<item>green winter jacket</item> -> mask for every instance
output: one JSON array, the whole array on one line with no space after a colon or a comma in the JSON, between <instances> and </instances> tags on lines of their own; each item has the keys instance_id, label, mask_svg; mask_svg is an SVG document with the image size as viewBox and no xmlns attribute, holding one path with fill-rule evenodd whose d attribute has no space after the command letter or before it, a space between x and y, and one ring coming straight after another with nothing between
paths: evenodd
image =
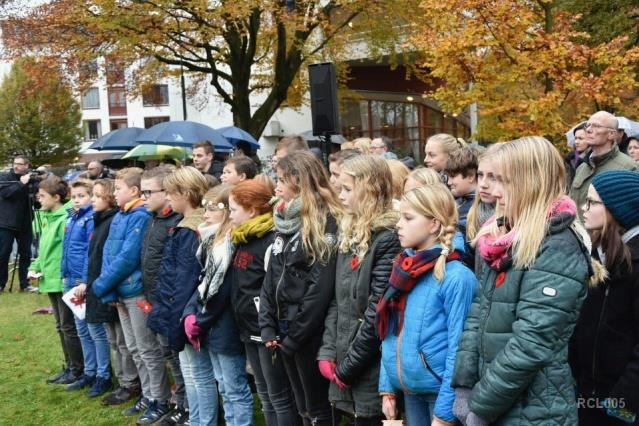
<instances>
[{"instance_id":1,"label":"green winter jacket","mask_svg":"<svg viewBox=\"0 0 639 426\"><path fill-rule=\"evenodd\" d=\"M570 368L568 364L568 345L587 291L587 282L592 272L589 254L582 241L570 227L573 220L552 223L535 262L529 269L521 270L510 267L502 271L496 271L485 264L458 349L452 386L471 388L470 410L492 425L523 425L564 426L577 425L577 410ZM496 281L499 272L503 275Z\"/></svg>"},{"instance_id":2,"label":"green winter jacket","mask_svg":"<svg viewBox=\"0 0 639 426\"><path fill-rule=\"evenodd\" d=\"M621 152L615 143L611 151L603 155L592 157L590 150L586 151L585 156L586 160L577 169L570 190L570 197L577 203L579 217L583 222L583 211L581 207L585 204L588 189L594 176L605 171L617 169L634 170L638 170L637 163L627 155Z\"/></svg>"},{"instance_id":3,"label":"green winter jacket","mask_svg":"<svg viewBox=\"0 0 639 426\"><path fill-rule=\"evenodd\" d=\"M43 275L39 280L39 289L40 293L46 293L63 292L63 286L61 276L61 267L62 247L68 210L73 205L69 202L55 211L39 211L36 213L38 217L34 222L34 230L41 233L38 249L38 257L33 261L29 267L30 271L42 273Z\"/></svg>"}]
</instances>

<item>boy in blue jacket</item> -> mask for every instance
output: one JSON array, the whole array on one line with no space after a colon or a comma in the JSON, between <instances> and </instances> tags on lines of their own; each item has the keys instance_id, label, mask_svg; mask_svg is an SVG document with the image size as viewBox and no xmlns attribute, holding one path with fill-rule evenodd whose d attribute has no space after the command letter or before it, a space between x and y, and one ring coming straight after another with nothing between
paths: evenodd
<instances>
[{"instance_id":1,"label":"boy in blue jacket","mask_svg":"<svg viewBox=\"0 0 639 426\"><path fill-rule=\"evenodd\" d=\"M92 205L91 207L92 182L84 180L78 180L71 185L71 192L72 208L68 209L68 217L66 222L61 261L61 273L64 294L70 291L76 287L87 282L88 254L89 240L94 228ZM84 373L74 382L68 385L66 389L70 391L79 390L92 386L96 379L96 373L105 378L110 377L110 356L108 342L105 349L98 354L96 343L93 339L84 318L81 319L74 315L76 327L82 348L84 361ZM104 339L106 339L106 331L104 330ZM80 299L84 296L80 295Z\"/></svg>"},{"instance_id":2,"label":"boy in blue jacket","mask_svg":"<svg viewBox=\"0 0 639 426\"><path fill-rule=\"evenodd\" d=\"M169 395L160 394L146 368L145 359L153 355L138 349L153 346L144 344L150 339L156 340L146 327L146 319L149 305L144 294L141 279L142 274L140 261L142 241L150 219L140 195L142 169L137 168L125 168L116 174L114 195L120 210L113 219L103 251L103 261L100 275L94 282L91 289L102 303L117 303L119 316L127 346L133 357L142 385L142 395L134 406L124 411L123 415L136 415L144 409L148 409L138 420L138 424L150 424L158 420L156 408L166 406ZM153 416L147 416L149 410L153 412ZM166 414L166 409L160 416Z\"/></svg>"}]
</instances>

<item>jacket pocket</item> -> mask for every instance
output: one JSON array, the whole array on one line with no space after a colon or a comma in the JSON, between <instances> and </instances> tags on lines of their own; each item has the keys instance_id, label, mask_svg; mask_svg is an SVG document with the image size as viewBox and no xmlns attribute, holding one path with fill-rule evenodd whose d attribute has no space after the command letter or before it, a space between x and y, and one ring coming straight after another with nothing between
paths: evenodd
<instances>
[{"instance_id":1,"label":"jacket pocket","mask_svg":"<svg viewBox=\"0 0 639 426\"><path fill-rule=\"evenodd\" d=\"M443 381L442 377L435 372L428 362L426 357L424 353L420 351L419 354L422 363L427 370L441 383L443 382Z\"/></svg>"}]
</instances>

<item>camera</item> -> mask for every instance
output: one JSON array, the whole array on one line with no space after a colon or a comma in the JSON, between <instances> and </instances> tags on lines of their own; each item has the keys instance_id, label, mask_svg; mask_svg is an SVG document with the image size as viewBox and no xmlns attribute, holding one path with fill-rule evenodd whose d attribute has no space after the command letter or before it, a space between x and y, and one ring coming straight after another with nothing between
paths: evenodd
<instances>
[{"instance_id":1,"label":"camera","mask_svg":"<svg viewBox=\"0 0 639 426\"><path fill-rule=\"evenodd\" d=\"M43 170L32 169L27 172L27 173L30 177L29 182L32 183L36 183L41 181L46 177L47 173L47 172Z\"/></svg>"}]
</instances>

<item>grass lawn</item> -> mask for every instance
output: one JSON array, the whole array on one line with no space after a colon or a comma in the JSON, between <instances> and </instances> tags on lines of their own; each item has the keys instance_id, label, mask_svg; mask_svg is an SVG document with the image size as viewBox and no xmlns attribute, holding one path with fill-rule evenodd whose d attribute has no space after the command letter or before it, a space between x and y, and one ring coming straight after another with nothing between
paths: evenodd
<instances>
[{"instance_id":1,"label":"grass lawn","mask_svg":"<svg viewBox=\"0 0 639 426\"><path fill-rule=\"evenodd\" d=\"M63 357L53 315L33 315L32 312L37 308L50 305L48 296L23 293L5 292L0 295L0 424L5 425L135 425L136 417L126 418L119 413L124 407L103 407L100 402L101 398L91 399L84 396L84 392L66 392L63 386L46 384L46 379L60 370L63 364ZM262 415L255 412L255 426L264 425ZM256 401L256 408L260 402Z\"/></svg>"}]
</instances>

